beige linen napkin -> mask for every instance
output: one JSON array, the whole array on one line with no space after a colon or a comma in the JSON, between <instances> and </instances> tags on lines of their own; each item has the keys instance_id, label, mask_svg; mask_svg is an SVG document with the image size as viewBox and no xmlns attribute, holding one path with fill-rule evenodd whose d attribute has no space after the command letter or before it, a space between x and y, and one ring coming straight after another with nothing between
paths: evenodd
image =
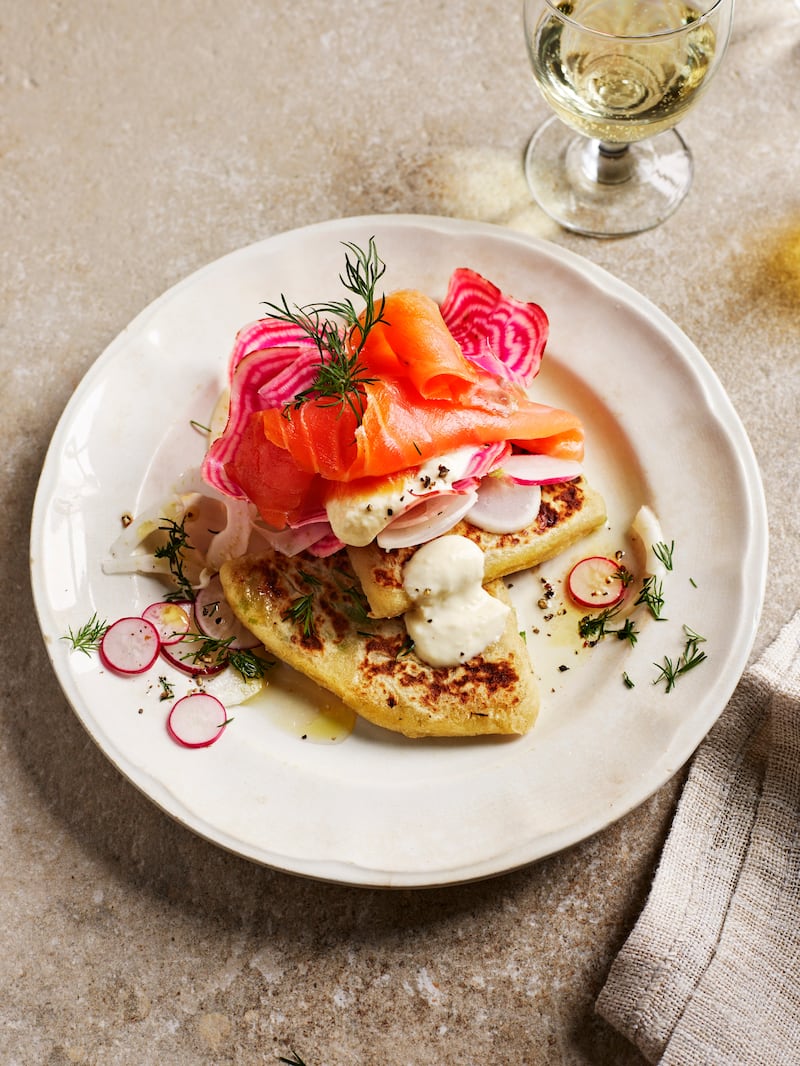
<instances>
[{"instance_id":1,"label":"beige linen napkin","mask_svg":"<svg viewBox=\"0 0 800 1066\"><path fill-rule=\"evenodd\" d=\"M599 1013L638 1047L649 1061L676 1066L796 1066L800 1061L800 610L760 660L745 673L722 716L696 753L646 906L614 964L596 1005Z\"/></svg>"}]
</instances>

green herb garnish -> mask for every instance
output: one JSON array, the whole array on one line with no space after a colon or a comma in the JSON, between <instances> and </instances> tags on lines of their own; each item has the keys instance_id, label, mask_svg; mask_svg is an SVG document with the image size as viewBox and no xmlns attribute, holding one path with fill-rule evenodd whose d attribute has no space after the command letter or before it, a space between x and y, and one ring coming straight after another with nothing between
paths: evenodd
<instances>
[{"instance_id":1,"label":"green herb garnish","mask_svg":"<svg viewBox=\"0 0 800 1066\"><path fill-rule=\"evenodd\" d=\"M643 605L647 606L650 610L653 617L658 620L663 620L661 612L665 602L662 589L662 583L651 575L644 579L639 595L635 602L634 606Z\"/></svg>"},{"instance_id":2,"label":"green herb garnish","mask_svg":"<svg viewBox=\"0 0 800 1066\"><path fill-rule=\"evenodd\" d=\"M593 615L586 615L581 618L578 625L579 636L591 644L595 644L608 635L616 635L618 639L628 641L631 645L635 645L638 635L635 626L635 622L628 617L620 628L612 628L609 623L616 617L621 607L617 606L606 608Z\"/></svg>"},{"instance_id":3,"label":"green herb garnish","mask_svg":"<svg viewBox=\"0 0 800 1066\"><path fill-rule=\"evenodd\" d=\"M359 425L363 417L366 401L363 387L378 380L368 375L366 367L360 362L360 355L369 332L377 322L384 321L385 296L375 303L375 289L378 281L385 271L385 265L377 254L374 238L370 238L366 253L355 244L343 242L348 253L345 258L345 274L338 277L345 288L365 302L361 319L351 299L291 307L283 294L279 304L264 302L270 317L295 325L308 335L318 349L319 361L312 384L294 397L284 408L284 414L290 418L292 412L311 400L323 407L338 407L340 412L349 409Z\"/></svg>"},{"instance_id":4,"label":"green herb garnish","mask_svg":"<svg viewBox=\"0 0 800 1066\"><path fill-rule=\"evenodd\" d=\"M664 566L666 570L673 571L673 555L675 544L674 540L668 545L664 542L659 542L653 545L652 549L655 556Z\"/></svg>"},{"instance_id":5,"label":"green herb garnish","mask_svg":"<svg viewBox=\"0 0 800 1066\"><path fill-rule=\"evenodd\" d=\"M634 581L634 576L631 571L627 569L624 565L620 564L615 572L614 571L613 577L620 581L620 582L625 589Z\"/></svg>"},{"instance_id":6,"label":"green herb garnish","mask_svg":"<svg viewBox=\"0 0 800 1066\"><path fill-rule=\"evenodd\" d=\"M158 678L161 691L160 690L159 700L164 701L169 700L174 698L174 687L165 676L161 676Z\"/></svg>"},{"instance_id":7,"label":"green herb garnish","mask_svg":"<svg viewBox=\"0 0 800 1066\"><path fill-rule=\"evenodd\" d=\"M662 664L654 663L659 672L653 684L664 681L667 692L671 691L679 678L706 659L708 655L698 646L705 642L705 638L696 633L684 624L683 628L687 638L683 651L676 662L665 656Z\"/></svg>"},{"instance_id":8,"label":"green herb garnish","mask_svg":"<svg viewBox=\"0 0 800 1066\"><path fill-rule=\"evenodd\" d=\"M234 637L216 638L202 634L189 633L182 638L181 644L192 643L197 647L180 657L184 660L191 661L197 665L211 668L229 666L238 672L245 681L263 677L268 669L272 667L274 663L259 656L249 649L232 648Z\"/></svg>"},{"instance_id":9,"label":"green herb garnish","mask_svg":"<svg viewBox=\"0 0 800 1066\"><path fill-rule=\"evenodd\" d=\"M314 630L314 598L313 593L307 593L292 600L288 608L282 614L283 620L290 620L300 625L305 636L311 636Z\"/></svg>"},{"instance_id":10,"label":"green herb garnish","mask_svg":"<svg viewBox=\"0 0 800 1066\"><path fill-rule=\"evenodd\" d=\"M415 647L415 643L411 637L407 635L396 655L396 658L401 658L414 652Z\"/></svg>"},{"instance_id":11,"label":"green herb garnish","mask_svg":"<svg viewBox=\"0 0 800 1066\"><path fill-rule=\"evenodd\" d=\"M186 516L179 522L166 518L160 518L159 530L167 533L167 542L163 545L156 547L153 553L155 558L163 558L167 560L171 574L177 585L177 589L166 595L165 599L171 601L184 599L194 601L196 596L194 588L184 571L185 553L194 549L190 543L185 528Z\"/></svg>"},{"instance_id":12,"label":"green herb garnish","mask_svg":"<svg viewBox=\"0 0 800 1066\"><path fill-rule=\"evenodd\" d=\"M72 649L81 651L88 655L93 651L97 650L108 626L107 622L98 618L95 611L89 620L74 633L70 626L66 635L61 638L70 642Z\"/></svg>"}]
</instances>

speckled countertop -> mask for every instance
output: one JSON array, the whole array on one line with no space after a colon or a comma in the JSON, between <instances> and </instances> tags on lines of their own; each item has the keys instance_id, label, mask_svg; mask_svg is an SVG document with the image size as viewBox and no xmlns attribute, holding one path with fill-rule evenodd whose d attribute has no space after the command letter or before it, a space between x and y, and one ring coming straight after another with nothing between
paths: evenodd
<instances>
[{"instance_id":1,"label":"speckled countertop","mask_svg":"<svg viewBox=\"0 0 800 1066\"><path fill-rule=\"evenodd\" d=\"M695 154L696 178L688 200L662 228L634 238L605 243L567 235L530 204L520 166L529 133L547 115L527 70L519 4L309 0L294 4L71 0L0 3L2 249L3 573L4 619L0 761L0 1059L5 1065L270 1063L294 1049L309 1066L506 1063L634 1066L643 1060L593 1014L593 1003L613 957L640 911L680 789L681 773L635 812L590 840L536 865L482 883L421 891L384 892L316 883L258 867L206 843L167 818L117 772L88 738L60 691L37 632L28 577L29 522L35 487L50 436L67 399L95 358L140 309L187 273L235 248L312 221L369 213L441 214L495 222L550 239L609 269L658 304L706 354L743 419L763 471L772 544L766 600L754 655L797 607L798 424L800 331L800 10L789 0L741 0L730 51L709 95L681 127Z\"/></svg>"}]
</instances>

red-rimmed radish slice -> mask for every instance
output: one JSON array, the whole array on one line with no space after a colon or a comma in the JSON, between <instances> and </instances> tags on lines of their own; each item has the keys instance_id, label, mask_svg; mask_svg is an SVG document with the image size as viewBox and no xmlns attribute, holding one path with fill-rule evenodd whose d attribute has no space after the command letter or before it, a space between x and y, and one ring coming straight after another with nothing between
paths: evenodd
<instances>
[{"instance_id":1,"label":"red-rimmed radish slice","mask_svg":"<svg viewBox=\"0 0 800 1066\"><path fill-rule=\"evenodd\" d=\"M189 630L191 623L191 604L177 602L161 601L149 605L141 616L155 627L162 645L171 645L181 640Z\"/></svg>"},{"instance_id":2,"label":"red-rimmed radish slice","mask_svg":"<svg viewBox=\"0 0 800 1066\"><path fill-rule=\"evenodd\" d=\"M541 501L541 488L537 485L520 484L504 476L490 476L483 479L478 491L476 503L466 516L467 521L473 525L488 532L499 534L516 532L525 529L534 522L539 512Z\"/></svg>"},{"instance_id":3,"label":"red-rimmed radish slice","mask_svg":"<svg viewBox=\"0 0 800 1066\"><path fill-rule=\"evenodd\" d=\"M455 524L469 512L476 500L476 493L472 491L463 493L434 493L426 497L418 504L402 513L380 532L376 539L379 546L385 549L390 549L416 546L447 533Z\"/></svg>"},{"instance_id":4,"label":"red-rimmed radish slice","mask_svg":"<svg viewBox=\"0 0 800 1066\"><path fill-rule=\"evenodd\" d=\"M198 591L194 606L195 623L200 632L217 639L224 640L230 639L230 647L237 649L249 649L257 646L260 642L246 627L241 624L227 602L219 577L215 575L206 586Z\"/></svg>"},{"instance_id":5,"label":"red-rimmed radish slice","mask_svg":"<svg viewBox=\"0 0 800 1066\"><path fill-rule=\"evenodd\" d=\"M167 719L167 729L171 737L180 745L190 748L208 747L220 738L228 721L226 709L222 703L215 697L206 693L195 693L183 697L174 703Z\"/></svg>"},{"instance_id":6,"label":"red-rimmed radish slice","mask_svg":"<svg viewBox=\"0 0 800 1066\"><path fill-rule=\"evenodd\" d=\"M208 661L194 658L202 645L197 634L191 639L184 638L175 644L161 647L161 656L169 664L192 677L211 677L222 671L228 663L224 656L219 660Z\"/></svg>"},{"instance_id":7,"label":"red-rimmed radish slice","mask_svg":"<svg viewBox=\"0 0 800 1066\"><path fill-rule=\"evenodd\" d=\"M567 579L567 585L570 596L581 607L601 609L614 606L622 600L626 587L621 575L620 565L615 559L599 556L592 556L580 560L571 570Z\"/></svg>"},{"instance_id":8,"label":"red-rimmed radish slice","mask_svg":"<svg viewBox=\"0 0 800 1066\"><path fill-rule=\"evenodd\" d=\"M99 650L101 658L107 667L121 674L135 674L144 673L155 661L160 651L160 642L158 632L152 623L140 617L124 617L115 622L107 628L100 644Z\"/></svg>"},{"instance_id":9,"label":"red-rimmed radish slice","mask_svg":"<svg viewBox=\"0 0 800 1066\"><path fill-rule=\"evenodd\" d=\"M501 464L502 471L515 481L524 484L546 484L572 480L580 476L582 472L582 465L577 461L558 458L542 454L524 453L515 453Z\"/></svg>"}]
</instances>

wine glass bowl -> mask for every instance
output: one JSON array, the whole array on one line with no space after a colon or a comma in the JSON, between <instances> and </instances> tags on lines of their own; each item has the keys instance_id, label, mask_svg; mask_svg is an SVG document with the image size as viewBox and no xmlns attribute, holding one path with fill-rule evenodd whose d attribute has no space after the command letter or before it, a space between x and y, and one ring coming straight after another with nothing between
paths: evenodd
<instances>
[{"instance_id":1,"label":"wine glass bowl","mask_svg":"<svg viewBox=\"0 0 800 1066\"><path fill-rule=\"evenodd\" d=\"M675 210L687 193L692 179L692 156L674 126L699 99L722 60L730 36L734 0L560 0L524 0L524 25L529 56L536 83L555 115L532 136L524 164L529 185L539 205L566 228L595 236L614 236L638 232L659 224Z\"/></svg>"}]
</instances>

